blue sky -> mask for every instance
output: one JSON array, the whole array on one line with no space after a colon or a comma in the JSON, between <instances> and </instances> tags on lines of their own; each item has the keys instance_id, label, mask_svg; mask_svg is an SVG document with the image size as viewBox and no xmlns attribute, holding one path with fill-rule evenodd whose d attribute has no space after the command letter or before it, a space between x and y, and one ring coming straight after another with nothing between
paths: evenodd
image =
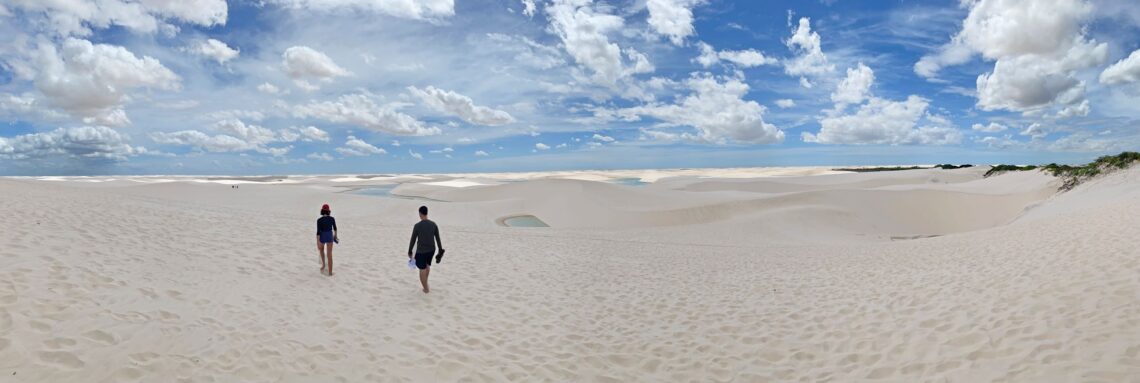
<instances>
[{"instance_id":1,"label":"blue sky","mask_svg":"<svg viewBox=\"0 0 1140 383\"><path fill-rule=\"evenodd\" d=\"M1080 162L1108 153L1140 149L1140 52L1140 8L1128 0L922 1L918 2L662 0L600 1L300 0L159 2L135 0L4 1L0 15L0 61L0 175L95 174L298 174L464 172L591 169L935 163Z\"/></svg>"}]
</instances>

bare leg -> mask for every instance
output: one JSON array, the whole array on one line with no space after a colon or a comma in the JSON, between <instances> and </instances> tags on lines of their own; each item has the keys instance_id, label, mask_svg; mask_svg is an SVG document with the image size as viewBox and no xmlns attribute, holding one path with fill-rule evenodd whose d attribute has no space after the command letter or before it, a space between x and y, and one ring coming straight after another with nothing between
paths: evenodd
<instances>
[{"instance_id":1,"label":"bare leg","mask_svg":"<svg viewBox=\"0 0 1140 383\"><path fill-rule=\"evenodd\" d=\"M327 266L326 265L326 257L325 253L324 244L320 244L318 247L321 263L321 268L320 270L322 274L323 274Z\"/></svg>"},{"instance_id":2,"label":"bare leg","mask_svg":"<svg viewBox=\"0 0 1140 383\"><path fill-rule=\"evenodd\" d=\"M333 275L333 243L329 242L331 243L326 243L327 264L328 268L328 275L331 276Z\"/></svg>"},{"instance_id":3,"label":"bare leg","mask_svg":"<svg viewBox=\"0 0 1140 383\"><path fill-rule=\"evenodd\" d=\"M424 293L429 293L428 281L428 277L430 272L430 267L423 269L421 269L419 274L422 287Z\"/></svg>"}]
</instances>

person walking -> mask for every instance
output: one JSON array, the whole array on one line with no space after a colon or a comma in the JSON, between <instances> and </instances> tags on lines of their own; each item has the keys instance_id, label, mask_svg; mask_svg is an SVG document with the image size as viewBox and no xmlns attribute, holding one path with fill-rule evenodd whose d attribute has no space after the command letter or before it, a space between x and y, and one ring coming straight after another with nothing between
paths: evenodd
<instances>
[{"instance_id":1,"label":"person walking","mask_svg":"<svg viewBox=\"0 0 1140 383\"><path fill-rule=\"evenodd\" d=\"M320 212L321 216L317 221L317 230L316 234L317 240L317 246L321 259L321 272L325 273L327 268L327 276L333 276L333 251L334 243L338 243L336 220L331 215L331 211L328 204L324 204Z\"/></svg>"},{"instance_id":2,"label":"person walking","mask_svg":"<svg viewBox=\"0 0 1140 383\"><path fill-rule=\"evenodd\" d=\"M414 259L415 264L419 271L419 276L424 294L430 292L428 280L432 258L435 256L437 265L440 262L445 251L442 246L438 226L428 218L428 209L425 205L418 208L420 221L414 225L408 252L409 259ZM438 246L438 255L435 254Z\"/></svg>"}]
</instances>

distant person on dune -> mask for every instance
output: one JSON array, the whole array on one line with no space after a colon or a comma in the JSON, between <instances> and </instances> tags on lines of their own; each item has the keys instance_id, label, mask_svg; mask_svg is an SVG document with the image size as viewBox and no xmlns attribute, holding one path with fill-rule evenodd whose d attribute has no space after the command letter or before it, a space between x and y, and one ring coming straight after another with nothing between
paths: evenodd
<instances>
[{"instance_id":1,"label":"distant person on dune","mask_svg":"<svg viewBox=\"0 0 1140 383\"><path fill-rule=\"evenodd\" d=\"M338 243L336 220L330 215L331 211L328 204L324 204L320 212L321 216L317 221L317 246L321 259L321 272L323 273L327 270L327 276L333 276L333 251L334 243Z\"/></svg>"},{"instance_id":2,"label":"distant person on dune","mask_svg":"<svg viewBox=\"0 0 1140 383\"><path fill-rule=\"evenodd\" d=\"M431 261L434 255L436 259L436 264L440 263L445 250L442 247L438 226L432 221L428 219L428 208L425 206L420 206L419 211L420 222L414 225L408 252L409 260L414 258L416 267L419 269L419 275L424 294L429 292L428 277L430 273L430 269ZM438 255L434 254L438 246ZM416 250L413 257L413 249Z\"/></svg>"}]
</instances>

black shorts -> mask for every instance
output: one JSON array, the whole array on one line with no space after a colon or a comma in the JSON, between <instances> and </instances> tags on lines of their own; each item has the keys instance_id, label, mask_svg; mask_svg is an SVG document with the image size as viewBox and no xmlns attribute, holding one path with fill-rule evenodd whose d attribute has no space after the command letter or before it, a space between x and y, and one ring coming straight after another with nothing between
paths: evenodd
<instances>
[{"instance_id":1,"label":"black shorts","mask_svg":"<svg viewBox=\"0 0 1140 383\"><path fill-rule=\"evenodd\" d=\"M433 253L424 253L420 254L415 254L415 261L417 268L422 270L427 268L431 265L432 259L434 255Z\"/></svg>"}]
</instances>

